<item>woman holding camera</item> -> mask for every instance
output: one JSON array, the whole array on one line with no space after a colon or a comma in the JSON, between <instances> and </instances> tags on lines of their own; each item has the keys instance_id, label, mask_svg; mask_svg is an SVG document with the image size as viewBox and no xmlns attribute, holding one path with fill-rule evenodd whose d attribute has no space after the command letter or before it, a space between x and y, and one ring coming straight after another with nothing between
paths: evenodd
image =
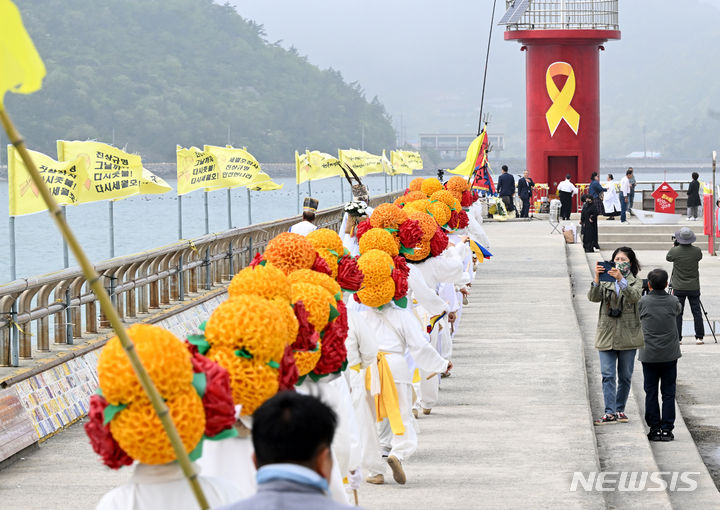
<instances>
[{"instance_id":1,"label":"woman holding camera","mask_svg":"<svg viewBox=\"0 0 720 510\"><path fill-rule=\"evenodd\" d=\"M588 296L589 301L601 303L595 341L595 346L599 353L601 368L605 410L603 416L594 422L595 426L629 421L624 411L630 388L636 350L644 346L643 338L637 305L642 295L642 280L636 278L640 268L635 252L630 247L620 247L614 251L610 263L596 263L594 277Z\"/></svg>"}]
</instances>

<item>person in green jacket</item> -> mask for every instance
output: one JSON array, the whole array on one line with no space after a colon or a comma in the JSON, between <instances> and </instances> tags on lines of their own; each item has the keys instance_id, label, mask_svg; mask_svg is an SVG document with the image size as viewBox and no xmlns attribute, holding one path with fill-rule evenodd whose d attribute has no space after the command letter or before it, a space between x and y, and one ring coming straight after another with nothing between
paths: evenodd
<instances>
[{"instance_id":1,"label":"person in green jacket","mask_svg":"<svg viewBox=\"0 0 720 510\"><path fill-rule=\"evenodd\" d=\"M681 306L681 312L676 321L680 341L682 341L682 318L686 297L689 302L694 321L696 344L704 344L704 326L701 312L700 295L699 262L703 257L701 249L691 244L697 240L694 233L689 227L683 227L674 234L675 246L669 250L666 256L666 260L673 263L673 267L670 286L672 287L672 293L679 299Z\"/></svg>"},{"instance_id":2,"label":"person in green jacket","mask_svg":"<svg viewBox=\"0 0 720 510\"><path fill-rule=\"evenodd\" d=\"M642 281L636 277L640 269L640 265L632 248L624 246L616 249L611 256L615 266L607 272L615 280L612 282L600 281L600 276L605 270L600 264L596 264L593 281L587 297L590 301L601 303L595 340L595 346L599 353L601 368L605 411L603 416L595 421L594 425L602 425L628 421L625 408L630 389L636 351L644 346L643 336L637 304L642 294Z\"/></svg>"}]
</instances>

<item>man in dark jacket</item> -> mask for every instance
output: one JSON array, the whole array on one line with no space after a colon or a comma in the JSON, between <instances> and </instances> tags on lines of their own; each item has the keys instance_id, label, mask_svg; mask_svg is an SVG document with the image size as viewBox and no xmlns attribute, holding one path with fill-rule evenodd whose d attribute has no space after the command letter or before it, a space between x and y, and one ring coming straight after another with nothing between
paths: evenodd
<instances>
[{"instance_id":1,"label":"man in dark jacket","mask_svg":"<svg viewBox=\"0 0 720 510\"><path fill-rule=\"evenodd\" d=\"M507 212L515 210L513 203L513 197L515 193L515 182L513 176L509 174L507 165L502 165L502 173L498 179L498 185L497 187L499 196L505 205Z\"/></svg>"},{"instance_id":2,"label":"man in dark jacket","mask_svg":"<svg viewBox=\"0 0 720 510\"><path fill-rule=\"evenodd\" d=\"M534 181L530 178L527 170L524 170L522 179L519 179L517 189L518 195L521 200L523 205L520 215L521 218L528 218L530 201L534 185Z\"/></svg>"},{"instance_id":3,"label":"man in dark jacket","mask_svg":"<svg viewBox=\"0 0 720 510\"><path fill-rule=\"evenodd\" d=\"M228 506L224 510L308 510L347 510L359 508L336 503L327 495L332 465L330 449L336 426L337 418L333 411L317 398L287 391L278 394L264 403L254 412L252 438L254 449L253 459L258 469L257 475L258 491L256 495Z\"/></svg>"},{"instance_id":4,"label":"man in dark jacket","mask_svg":"<svg viewBox=\"0 0 720 510\"><path fill-rule=\"evenodd\" d=\"M700 299L699 262L703 258L702 251L691 244L696 241L696 236L690 228L684 227L675 233L675 246L669 250L666 256L666 260L673 263L671 283L674 295L679 299L682 309L680 314L677 318L677 328L680 341L682 341L682 318L686 298L688 299L694 320L696 344L704 344L704 326L701 311Z\"/></svg>"},{"instance_id":5,"label":"man in dark jacket","mask_svg":"<svg viewBox=\"0 0 720 510\"><path fill-rule=\"evenodd\" d=\"M648 282L649 294L641 298L638 305L645 346L639 350L638 358L642 363L643 367L645 398L645 419L650 429L648 437L651 441L670 441L674 439L673 432L675 417L675 400L677 369L677 361L681 356L679 339L675 325L676 318L681 315L681 305L676 297L667 293L668 273L661 269L655 269L648 274ZM658 382L662 396L662 414L658 401Z\"/></svg>"},{"instance_id":6,"label":"man in dark jacket","mask_svg":"<svg viewBox=\"0 0 720 510\"><path fill-rule=\"evenodd\" d=\"M687 216L688 220L697 220L698 208L701 204L700 193L699 195L700 185L698 179L700 175L696 172L692 172L692 180L688 186L687 195Z\"/></svg>"}]
</instances>

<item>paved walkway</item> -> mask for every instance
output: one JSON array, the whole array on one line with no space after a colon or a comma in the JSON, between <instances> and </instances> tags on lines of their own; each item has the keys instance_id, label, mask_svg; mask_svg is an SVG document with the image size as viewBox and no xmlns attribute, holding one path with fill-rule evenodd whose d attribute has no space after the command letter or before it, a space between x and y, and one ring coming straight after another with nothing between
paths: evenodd
<instances>
[{"instance_id":1,"label":"paved walkway","mask_svg":"<svg viewBox=\"0 0 720 510\"><path fill-rule=\"evenodd\" d=\"M573 301L568 270L575 269L578 275L588 271L588 260L582 252L568 251L560 236L550 234L546 221L485 224L495 258L480 266L469 304L465 309L455 343L453 376L442 381L441 402L429 416L420 416L419 450L405 465L409 483L401 487L390 480L383 486L364 485L359 494L360 504L367 509L416 509L420 506L469 509L562 508L718 508L713 497L718 496L704 480L701 491L710 498L704 505L682 503L663 493L614 494L569 490L573 473L606 470L640 469L674 471L686 468L694 446L687 432L673 446L683 458L657 456L644 437L638 402L632 398L633 420L624 430L621 425L599 434L590 421L601 400L588 339L594 330L595 307L585 317L580 310L580 326L573 307L585 298L585 283L576 280L577 295ZM3 510L26 509L92 509L103 493L128 479L130 470L112 471L103 467L90 448L81 426L75 425L0 471L0 506ZM720 422L717 379L713 371L720 349L712 345L685 345L680 389L698 401L694 404L679 403L684 414L689 409L695 421L712 429ZM716 306L713 291L708 288L706 305ZM655 256L640 256L649 268ZM706 262L720 274L718 260ZM610 434L627 434L624 439Z\"/></svg>"}]
</instances>

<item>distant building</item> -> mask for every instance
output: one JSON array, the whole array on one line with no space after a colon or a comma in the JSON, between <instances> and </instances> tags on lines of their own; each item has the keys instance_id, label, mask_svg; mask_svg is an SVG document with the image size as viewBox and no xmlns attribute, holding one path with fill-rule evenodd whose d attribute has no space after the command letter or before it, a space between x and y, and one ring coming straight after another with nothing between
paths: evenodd
<instances>
[{"instance_id":1,"label":"distant building","mask_svg":"<svg viewBox=\"0 0 720 510\"><path fill-rule=\"evenodd\" d=\"M460 160L464 159L468 148L477 135L459 134L445 134L421 133L419 136L421 150L439 152L440 158L450 160ZM498 153L504 150L504 134L489 134L489 143L493 153Z\"/></svg>"},{"instance_id":2,"label":"distant building","mask_svg":"<svg viewBox=\"0 0 720 510\"><path fill-rule=\"evenodd\" d=\"M650 158L657 159L662 158L662 153L658 152L642 151L635 151L627 155L626 158L630 158L634 159L639 158Z\"/></svg>"}]
</instances>

